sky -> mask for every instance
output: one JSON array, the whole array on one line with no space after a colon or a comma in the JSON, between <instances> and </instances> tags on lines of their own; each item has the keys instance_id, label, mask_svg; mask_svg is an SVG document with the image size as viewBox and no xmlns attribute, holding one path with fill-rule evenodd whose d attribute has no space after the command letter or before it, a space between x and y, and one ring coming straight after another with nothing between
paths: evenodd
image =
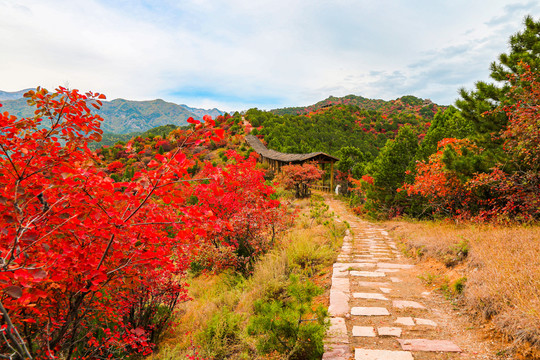
<instances>
[{"instance_id":1,"label":"sky","mask_svg":"<svg viewBox=\"0 0 540 360\"><path fill-rule=\"evenodd\" d=\"M390 100L405 95L412 95L446 105L453 104L461 87L471 89L476 81L489 79L489 65L503 52L508 52L508 37L524 28L523 19L528 14L540 21L540 3L536 1L466 0L154 0L0 0L0 91L15 91L38 86L51 90L59 86L102 93L109 99L149 100L158 98L192 107L213 108L231 112L252 108L267 109L309 105L331 96L359 95L368 98Z\"/></svg>"}]
</instances>

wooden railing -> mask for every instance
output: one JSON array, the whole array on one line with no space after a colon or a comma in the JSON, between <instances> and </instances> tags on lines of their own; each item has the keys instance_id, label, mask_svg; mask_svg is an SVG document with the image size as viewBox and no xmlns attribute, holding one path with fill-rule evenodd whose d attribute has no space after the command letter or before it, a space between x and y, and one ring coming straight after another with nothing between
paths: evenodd
<instances>
[{"instance_id":1,"label":"wooden railing","mask_svg":"<svg viewBox=\"0 0 540 360\"><path fill-rule=\"evenodd\" d=\"M331 192L330 186L326 185L311 185L310 188L316 190L318 190L326 192Z\"/></svg>"}]
</instances>

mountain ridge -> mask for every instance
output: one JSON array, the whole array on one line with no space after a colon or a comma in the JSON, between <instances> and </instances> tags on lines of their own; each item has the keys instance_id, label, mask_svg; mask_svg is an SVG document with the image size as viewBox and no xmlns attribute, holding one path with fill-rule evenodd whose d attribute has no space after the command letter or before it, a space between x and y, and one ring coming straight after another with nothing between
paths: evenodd
<instances>
[{"instance_id":1,"label":"mountain ridge","mask_svg":"<svg viewBox=\"0 0 540 360\"><path fill-rule=\"evenodd\" d=\"M29 88L21 90L12 92L4 91L0 90L0 101L22 99L24 94L25 93L29 91L35 89Z\"/></svg>"},{"instance_id":2,"label":"mountain ridge","mask_svg":"<svg viewBox=\"0 0 540 360\"><path fill-rule=\"evenodd\" d=\"M191 117L195 119L201 120L204 115L209 115L213 118L226 113L216 108L210 109L201 109L177 104L160 99L136 101L119 98L108 101L103 101L103 106L97 112L104 120L102 126L103 131L119 134L125 134L135 132L143 132L156 127L171 124L178 126L184 126L188 124L187 119ZM28 117L33 115L33 108L28 106L23 94L31 89L27 89L14 92L10 92L0 91L0 101L3 106L1 111L9 113L18 117Z\"/></svg>"}]
</instances>

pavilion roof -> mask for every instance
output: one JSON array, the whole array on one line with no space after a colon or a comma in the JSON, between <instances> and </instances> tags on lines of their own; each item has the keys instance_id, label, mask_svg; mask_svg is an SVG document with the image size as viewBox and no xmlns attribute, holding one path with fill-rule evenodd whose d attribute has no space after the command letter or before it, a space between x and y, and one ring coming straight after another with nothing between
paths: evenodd
<instances>
[{"instance_id":1,"label":"pavilion roof","mask_svg":"<svg viewBox=\"0 0 540 360\"><path fill-rule=\"evenodd\" d=\"M269 149L263 144L259 138L253 135L247 135L245 138L246 142L252 147L255 152L266 158L283 162L303 162L318 158L327 161L332 162L339 161L339 158L327 154L322 152L315 152L304 154L296 154L284 153Z\"/></svg>"}]
</instances>

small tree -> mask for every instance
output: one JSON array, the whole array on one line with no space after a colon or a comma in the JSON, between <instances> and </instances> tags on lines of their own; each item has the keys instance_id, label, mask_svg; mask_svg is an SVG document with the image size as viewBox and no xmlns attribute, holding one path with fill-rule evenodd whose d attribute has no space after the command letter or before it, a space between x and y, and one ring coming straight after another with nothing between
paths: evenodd
<instances>
[{"instance_id":1,"label":"small tree","mask_svg":"<svg viewBox=\"0 0 540 360\"><path fill-rule=\"evenodd\" d=\"M294 190L296 198L303 198L311 196L309 187L316 181L322 179L323 171L319 169L316 165L308 163L300 165L288 165L282 167L282 171L278 176L278 182L282 184L288 190Z\"/></svg>"}]
</instances>

